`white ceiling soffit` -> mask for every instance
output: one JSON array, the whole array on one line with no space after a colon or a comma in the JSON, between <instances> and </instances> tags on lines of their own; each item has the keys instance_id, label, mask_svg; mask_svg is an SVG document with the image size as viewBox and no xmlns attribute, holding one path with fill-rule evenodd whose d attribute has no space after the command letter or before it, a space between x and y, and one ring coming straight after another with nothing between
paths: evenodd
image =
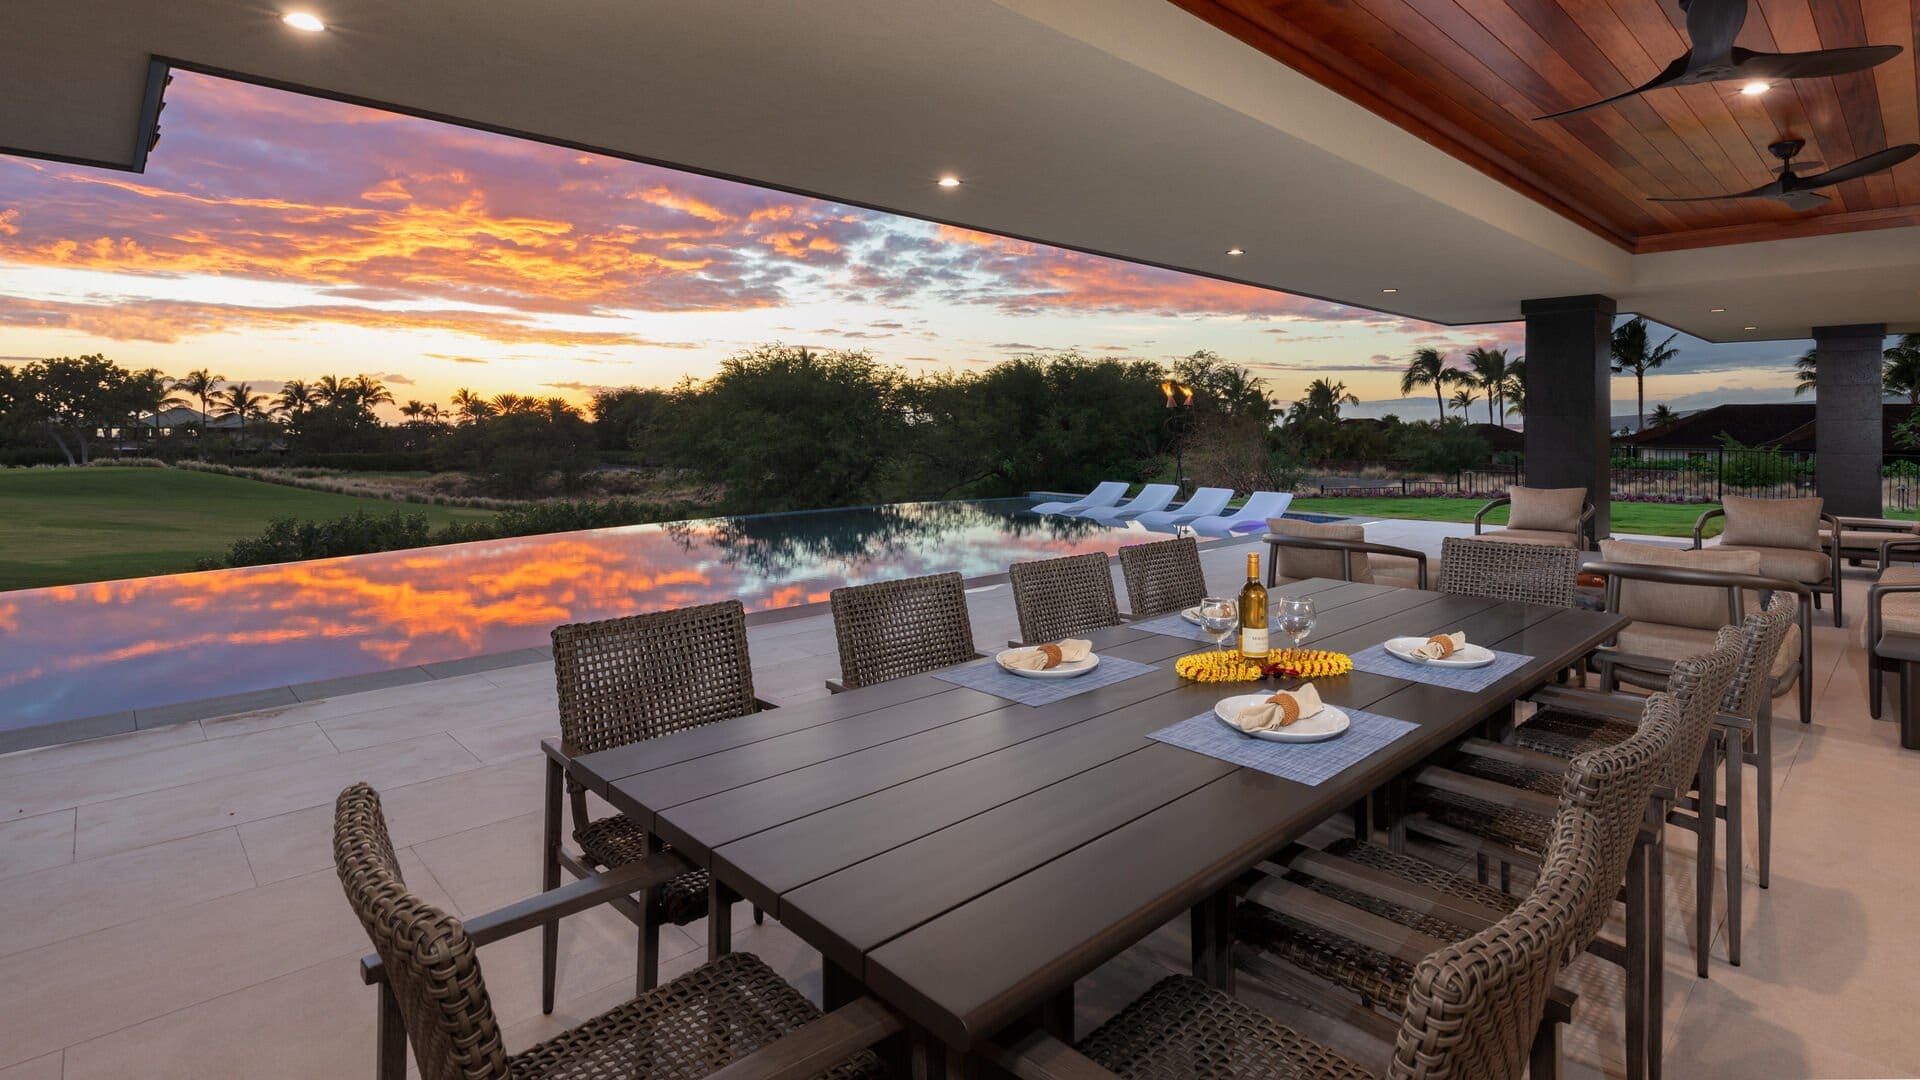
<instances>
[{"instance_id":1,"label":"white ceiling soffit","mask_svg":"<svg viewBox=\"0 0 1920 1080\"><path fill-rule=\"evenodd\" d=\"M535 5L463 0L287 0L330 24L323 34L294 32L258 0L9 0L0 51L0 148L120 167L135 164L151 57L976 228L1456 324L1516 318L1522 299L1593 292L1707 339L1804 336L1812 325L1870 321L1920 331L1920 228L1633 256L1161 0L701 0L572 0ZM966 179L958 190L933 185L947 171Z\"/></svg>"}]
</instances>

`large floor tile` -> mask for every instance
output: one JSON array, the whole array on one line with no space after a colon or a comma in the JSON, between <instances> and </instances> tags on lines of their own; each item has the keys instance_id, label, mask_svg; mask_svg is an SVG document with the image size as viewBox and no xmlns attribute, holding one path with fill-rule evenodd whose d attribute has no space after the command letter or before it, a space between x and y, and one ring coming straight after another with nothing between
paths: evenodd
<instances>
[{"instance_id":1,"label":"large floor tile","mask_svg":"<svg viewBox=\"0 0 1920 1080\"><path fill-rule=\"evenodd\" d=\"M72 861L73 855L76 811L69 809L39 815L0 822L0 879L62 865Z\"/></svg>"},{"instance_id":2,"label":"large floor tile","mask_svg":"<svg viewBox=\"0 0 1920 1080\"><path fill-rule=\"evenodd\" d=\"M559 737L559 726L557 709L548 708L543 711L517 716L485 725L452 731L453 737L478 759L489 764L512 761L526 763L537 772L539 767L529 763L545 758L539 746L542 739Z\"/></svg>"},{"instance_id":3,"label":"large floor tile","mask_svg":"<svg viewBox=\"0 0 1920 1080\"><path fill-rule=\"evenodd\" d=\"M303 725L214 742L193 742L111 759L25 773L8 778L0 790L0 819L92 804L189 784L206 779L333 755L336 750L317 726Z\"/></svg>"},{"instance_id":4,"label":"large floor tile","mask_svg":"<svg viewBox=\"0 0 1920 1080\"><path fill-rule=\"evenodd\" d=\"M0 890L0 957L253 888L256 883L234 829L223 829L115 855L74 863L8 881Z\"/></svg>"},{"instance_id":5,"label":"large floor tile","mask_svg":"<svg viewBox=\"0 0 1920 1080\"><path fill-rule=\"evenodd\" d=\"M64 1054L57 1052L13 1066L0 1069L0 1080L63 1080Z\"/></svg>"},{"instance_id":6,"label":"large floor tile","mask_svg":"<svg viewBox=\"0 0 1920 1080\"><path fill-rule=\"evenodd\" d=\"M336 747L343 752L390 743L442 731L460 732L515 718L544 718L549 725L557 726L557 707L551 689L527 688L511 691L495 690L480 702L465 694L452 699L398 705L317 722Z\"/></svg>"},{"instance_id":7,"label":"large floor tile","mask_svg":"<svg viewBox=\"0 0 1920 1080\"><path fill-rule=\"evenodd\" d=\"M307 808L330 805L343 787L362 780L379 787L412 783L479 767L479 763L448 735L440 734L344 754L330 753L298 763L237 773L224 773L193 783L80 808L76 845L77 857L84 859Z\"/></svg>"},{"instance_id":8,"label":"large floor tile","mask_svg":"<svg viewBox=\"0 0 1920 1080\"><path fill-rule=\"evenodd\" d=\"M196 723L172 725L0 755L0 779L40 770L90 764L130 755L146 755L163 748L201 741L205 735Z\"/></svg>"}]
</instances>

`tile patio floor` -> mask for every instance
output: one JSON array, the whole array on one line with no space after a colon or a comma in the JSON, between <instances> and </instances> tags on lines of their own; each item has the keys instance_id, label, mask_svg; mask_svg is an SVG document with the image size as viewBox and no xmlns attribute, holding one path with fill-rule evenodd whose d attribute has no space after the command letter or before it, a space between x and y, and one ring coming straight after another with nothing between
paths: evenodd
<instances>
[{"instance_id":1,"label":"tile patio floor","mask_svg":"<svg viewBox=\"0 0 1920 1080\"><path fill-rule=\"evenodd\" d=\"M551 670L538 663L0 757L0 1080L367 1076L373 1057L373 991L359 984L355 963L368 944L344 902L330 862L330 803L341 786L364 778L382 790L409 881L432 901L469 916L536 892L541 770L536 739L555 730ZM1747 891L1744 967L1729 968L1717 937L1711 980L1695 979L1691 965L1691 848L1670 830L1666 1063L1672 1077L1834 1077L1920 1075L1920 1026L1910 1020L1920 979L1920 854L1920 753L1900 751L1892 724L1866 717L1864 655L1852 645L1866 577L1857 571L1848 584L1849 628L1816 623L1815 723L1800 725L1791 694L1776 700L1776 825L1773 888ZM634 933L621 917L601 910L565 923L560 1008L551 1019L538 1014L536 935L488 948L483 961L511 1049L521 1047L624 999L631 991ZM782 703L815 697L838 665L826 614L754 627L749 634L761 695ZM1620 1075L1620 987L1610 967L1580 960L1581 1014L1566 1042L1570 1076ZM1082 1030L1185 959L1184 919L1092 975L1080 994ZM735 946L758 954L817 997L818 958L774 923L756 927L740 912ZM990 586L970 597L981 647L1001 642L1015 630L1007 588ZM1466 527L1395 521L1370 526L1370 539L1430 549ZM700 924L663 933L666 977L702 962ZM1216 548L1205 559L1215 588L1237 589L1245 548Z\"/></svg>"}]
</instances>

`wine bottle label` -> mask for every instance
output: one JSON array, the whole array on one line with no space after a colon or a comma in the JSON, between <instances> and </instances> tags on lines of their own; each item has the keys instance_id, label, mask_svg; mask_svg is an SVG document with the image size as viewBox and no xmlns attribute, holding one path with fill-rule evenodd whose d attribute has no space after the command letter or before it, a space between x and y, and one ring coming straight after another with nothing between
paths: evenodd
<instances>
[{"instance_id":1,"label":"wine bottle label","mask_svg":"<svg viewBox=\"0 0 1920 1080\"><path fill-rule=\"evenodd\" d=\"M1241 631L1240 644L1242 654L1247 657L1264 657L1269 652L1268 637L1268 629L1243 627Z\"/></svg>"}]
</instances>

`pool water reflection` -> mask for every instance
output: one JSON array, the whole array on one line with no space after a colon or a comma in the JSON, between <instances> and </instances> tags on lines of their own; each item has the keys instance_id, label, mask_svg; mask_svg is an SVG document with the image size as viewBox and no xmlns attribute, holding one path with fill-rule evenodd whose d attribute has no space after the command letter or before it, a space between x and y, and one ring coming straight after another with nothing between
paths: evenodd
<instances>
[{"instance_id":1,"label":"pool water reflection","mask_svg":"<svg viewBox=\"0 0 1920 1080\"><path fill-rule=\"evenodd\" d=\"M297 563L0 593L0 730L541 646L554 626L737 597L752 611L824 601L837 586L951 570L971 577L1001 572L1013 561L1101 551L1165 536L1025 512L1028 499L911 504L708 520L575 532Z\"/></svg>"}]
</instances>

